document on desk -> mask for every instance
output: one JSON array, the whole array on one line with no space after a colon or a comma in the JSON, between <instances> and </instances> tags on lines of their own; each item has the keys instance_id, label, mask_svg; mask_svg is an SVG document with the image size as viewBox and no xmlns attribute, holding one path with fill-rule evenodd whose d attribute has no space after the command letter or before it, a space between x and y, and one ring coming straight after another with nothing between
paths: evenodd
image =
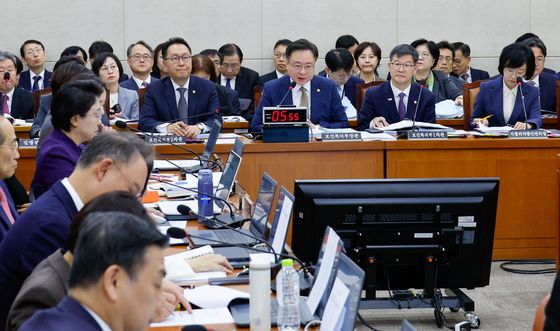
<instances>
[{"instance_id":1,"label":"document on desk","mask_svg":"<svg viewBox=\"0 0 560 331\"><path fill-rule=\"evenodd\" d=\"M457 118L463 116L464 110L462 105L456 105L454 100L448 99L442 101L435 104L435 108L436 118L447 119Z\"/></svg>"},{"instance_id":2,"label":"document on desk","mask_svg":"<svg viewBox=\"0 0 560 331\"><path fill-rule=\"evenodd\" d=\"M221 308L207 309L195 309L192 314L185 311L177 312L173 312L172 315L162 322L153 323L149 326L154 328L161 327L181 326L188 325L201 325L224 324L236 323L228 309L224 307Z\"/></svg>"},{"instance_id":3,"label":"document on desk","mask_svg":"<svg viewBox=\"0 0 560 331\"><path fill-rule=\"evenodd\" d=\"M350 291L346 285L339 279L337 277L334 283L325 308L320 328L321 331L330 331L341 330L344 321L344 317L346 308L345 305L348 299Z\"/></svg>"},{"instance_id":4,"label":"document on desk","mask_svg":"<svg viewBox=\"0 0 560 331\"><path fill-rule=\"evenodd\" d=\"M371 133L366 131L362 131L361 133L362 137L362 141L376 141L374 140L383 141L393 141L398 139L394 136L384 132L382 133Z\"/></svg>"},{"instance_id":5,"label":"document on desk","mask_svg":"<svg viewBox=\"0 0 560 331\"><path fill-rule=\"evenodd\" d=\"M213 250L210 244L202 247L167 256L164 259L164 265L166 272L166 278L177 283L184 283L201 281L210 278L226 277L226 272L200 272L196 273L189 265L188 260L197 257L213 253Z\"/></svg>"},{"instance_id":6,"label":"document on desk","mask_svg":"<svg viewBox=\"0 0 560 331\"><path fill-rule=\"evenodd\" d=\"M195 166L201 163L200 162L200 161L196 159L185 159L181 160L154 160L153 169L164 170L178 170L178 167L186 168Z\"/></svg>"},{"instance_id":7,"label":"document on desk","mask_svg":"<svg viewBox=\"0 0 560 331\"><path fill-rule=\"evenodd\" d=\"M249 300L249 293L231 288L227 287L211 285L205 285L201 286L198 286L193 289L184 289L184 295L190 303L202 308L214 308L227 307L232 300L240 298Z\"/></svg>"},{"instance_id":8,"label":"document on desk","mask_svg":"<svg viewBox=\"0 0 560 331\"><path fill-rule=\"evenodd\" d=\"M385 127L379 128L380 130L385 131L394 131L406 129L411 129L413 126L413 121L411 120L406 119L399 122L391 124ZM448 130L452 131L454 129L439 124L433 123L429 123L417 121L414 124L415 126L420 128L437 129Z\"/></svg>"},{"instance_id":9,"label":"document on desk","mask_svg":"<svg viewBox=\"0 0 560 331\"><path fill-rule=\"evenodd\" d=\"M184 205L190 208L196 215L198 212L198 200L185 200L175 201L177 200L172 201L166 200L168 201L160 201L158 204L160 211L166 215L180 215L176 208L180 205ZM214 208L214 214L219 214L223 210L214 203L213 210Z\"/></svg>"},{"instance_id":10,"label":"document on desk","mask_svg":"<svg viewBox=\"0 0 560 331\"><path fill-rule=\"evenodd\" d=\"M481 125L474 130L484 133L506 133L514 129L510 126L495 126L489 127Z\"/></svg>"}]
</instances>

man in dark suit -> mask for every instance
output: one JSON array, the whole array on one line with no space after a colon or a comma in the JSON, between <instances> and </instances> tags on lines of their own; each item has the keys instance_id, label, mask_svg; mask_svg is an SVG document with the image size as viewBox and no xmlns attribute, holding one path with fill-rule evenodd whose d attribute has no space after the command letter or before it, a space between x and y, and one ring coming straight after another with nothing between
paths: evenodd
<instances>
[{"instance_id":1,"label":"man in dark suit","mask_svg":"<svg viewBox=\"0 0 560 331\"><path fill-rule=\"evenodd\" d=\"M259 85L263 87L266 82L282 77L287 74L287 67L286 50L287 46L292 42L287 39L282 39L277 41L274 47L273 52L273 58L275 70L271 72L264 75L260 76L259 81Z\"/></svg>"},{"instance_id":2,"label":"man in dark suit","mask_svg":"<svg viewBox=\"0 0 560 331\"><path fill-rule=\"evenodd\" d=\"M251 132L262 132L262 113L264 107L283 105L294 105L308 108L308 123L312 128L319 126L330 128L341 128L348 127L348 121L335 83L329 79L315 75L314 67L318 56L318 49L314 44L303 38L292 43L287 47L286 52L288 63L288 75L265 84L262 97L254 117L251 122Z\"/></svg>"},{"instance_id":3,"label":"man in dark suit","mask_svg":"<svg viewBox=\"0 0 560 331\"><path fill-rule=\"evenodd\" d=\"M16 221L0 244L0 294L0 325L5 325L9 309L23 282L37 264L59 248L66 248L66 240L70 221L83 205L95 197L106 192L119 190L128 191L138 196L142 193L153 162L153 149L132 134L105 133L94 137L80 158L76 168L70 176L56 183L27 209L24 215Z\"/></svg>"},{"instance_id":4,"label":"man in dark suit","mask_svg":"<svg viewBox=\"0 0 560 331\"><path fill-rule=\"evenodd\" d=\"M544 71L545 62L547 54L547 49L544 43L539 38L530 38L522 41L521 43L532 50L535 58L535 70L533 76L527 83L538 88L539 92L541 110L556 113L556 75Z\"/></svg>"},{"instance_id":5,"label":"man in dark suit","mask_svg":"<svg viewBox=\"0 0 560 331\"><path fill-rule=\"evenodd\" d=\"M515 41L517 43L523 42L523 41L528 39L535 38L542 40L539 36L531 32L526 32L517 38ZM542 71L550 74L556 75L556 72L553 70L549 68L544 67Z\"/></svg>"},{"instance_id":6,"label":"man in dark suit","mask_svg":"<svg viewBox=\"0 0 560 331\"><path fill-rule=\"evenodd\" d=\"M45 64L46 54L44 46L40 41L34 40L26 40L20 48L20 53L21 57L30 70L23 71L21 74L18 86L30 91L46 88L50 86L50 78L52 74L51 72L45 69Z\"/></svg>"},{"instance_id":7,"label":"man in dark suit","mask_svg":"<svg viewBox=\"0 0 560 331\"><path fill-rule=\"evenodd\" d=\"M9 121L3 117L0 116L0 242L2 241L8 231L12 226L19 216L7 185L4 181L14 175L17 164L17 159L19 159L18 146L17 139L13 127Z\"/></svg>"},{"instance_id":8,"label":"man in dark suit","mask_svg":"<svg viewBox=\"0 0 560 331\"><path fill-rule=\"evenodd\" d=\"M435 123L436 119L435 112L435 99L433 94L426 89L421 89L419 85L412 82L412 78L416 72L416 67L418 60L418 52L410 45L402 44L397 46L391 51L389 59L388 68L392 79L380 85L366 90L365 99L361 109L358 114L358 129L363 130L369 128L380 128L407 119L422 122Z\"/></svg>"},{"instance_id":9,"label":"man in dark suit","mask_svg":"<svg viewBox=\"0 0 560 331\"><path fill-rule=\"evenodd\" d=\"M354 118L356 113L356 102L357 84L364 84L364 80L352 75L351 73L354 63L355 63L354 58L350 52L344 48L338 48L328 52L325 57L326 69L318 74L321 76L329 78L337 84L337 89L342 101L348 116L348 104L345 104L345 97L351 104L350 106L354 107Z\"/></svg>"},{"instance_id":10,"label":"man in dark suit","mask_svg":"<svg viewBox=\"0 0 560 331\"><path fill-rule=\"evenodd\" d=\"M16 87L16 83L20 72L17 65L17 60L14 54L6 52L0 52L0 90L1 94L0 99L0 106L3 114L9 114L11 117L21 119L29 119L33 118L33 94L21 87ZM9 74L9 79L5 79L5 74Z\"/></svg>"},{"instance_id":11,"label":"man in dark suit","mask_svg":"<svg viewBox=\"0 0 560 331\"><path fill-rule=\"evenodd\" d=\"M162 53L170 76L152 83L144 99L144 103L139 122L139 130L152 132L154 131L171 133L193 139L201 133L209 132L214 120L221 120L215 85L210 81L191 75L192 67L191 49L187 42L181 38L172 38L162 46Z\"/></svg>"},{"instance_id":12,"label":"man in dark suit","mask_svg":"<svg viewBox=\"0 0 560 331\"><path fill-rule=\"evenodd\" d=\"M254 110L253 90L259 83L259 74L255 71L242 66L243 57L243 53L237 44L226 44L218 49L218 54L220 55L221 65L221 73L218 79L217 83L231 89L236 91L238 95L240 103L240 107L243 117L249 121L253 118Z\"/></svg>"},{"instance_id":13,"label":"man in dark suit","mask_svg":"<svg viewBox=\"0 0 560 331\"><path fill-rule=\"evenodd\" d=\"M445 41L441 41L436 44L439 51L439 57L436 65L433 70L441 71L445 73L445 74L458 89L462 90L464 81L459 78L452 75L452 68L455 57L455 51L453 47L449 42Z\"/></svg>"},{"instance_id":14,"label":"man in dark suit","mask_svg":"<svg viewBox=\"0 0 560 331\"><path fill-rule=\"evenodd\" d=\"M480 80L488 80L490 77L488 72L470 67L471 55L470 57L471 51L469 45L465 44L461 42L456 42L452 44L455 50L455 56L453 64L453 75L461 79L466 83L471 83Z\"/></svg>"},{"instance_id":15,"label":"man in dark suit","mask_svg":"<svg viewBox=\"0 0 560 331\"><path fill-rule=\"evenodd\" d=\"M144 41L140 40L130 45L127 50L128 64L133 74L129 79L120 83L119 86L136 91L140 88L146 88L151 82L159 80L158 79L150 75L154 62L154 58L153 49Z\"/></svg>"},{"instance_id":16,"label":"man in dark suit","mask_svg":"<svg viewBox=\"0 0 560 331\"><path fill-rule=\"evenodd\" d=\"M85 218L79 237L69 281L69 294L56 307L38 312L22 325L21 330L58 330L62 331L81 330L145 330L156 315L157 305L162 295L161 287L165 273L163 261L164 249L168 243L168 237L159 232L153 223L146 222L136 216L120 212L91 214Z\"/></svg>"}]
</instances>

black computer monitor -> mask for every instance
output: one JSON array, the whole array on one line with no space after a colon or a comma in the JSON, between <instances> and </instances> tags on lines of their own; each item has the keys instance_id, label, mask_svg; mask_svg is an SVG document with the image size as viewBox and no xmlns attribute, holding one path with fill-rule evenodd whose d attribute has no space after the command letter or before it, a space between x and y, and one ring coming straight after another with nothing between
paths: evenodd
<instances>
[{"instance_id":1,"label":"black computer monitor","mask_svg":"<svg viewBox=\"0 0 560 331\"><path fill-rule=\"evenodd\" d=\"M486 286L489 282L499 185L499 178L462 178L458 179L361 179L349 180L296 180L294 191L295 198L292 245L293 252L305 262L311 262L317 256L325 226L331 226L343 240L347 254L366 271L365 289L404 289L433 287L438 288L472 288Z\"/></svg>"}]
</instances>

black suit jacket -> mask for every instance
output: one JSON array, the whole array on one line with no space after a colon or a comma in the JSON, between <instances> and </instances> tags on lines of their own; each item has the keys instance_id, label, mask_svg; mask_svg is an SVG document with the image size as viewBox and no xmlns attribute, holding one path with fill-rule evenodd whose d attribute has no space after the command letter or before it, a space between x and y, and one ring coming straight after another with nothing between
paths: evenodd
<instances>
[{"instance_id":1,"label":"black suit jacket","mask_svg":"<svg viewBox=\"0 0 560 331\"><path fill-rule=\"evenodd\" d=\"M34 101L32 92L28 91L21 87L17 87L14 91L12 98L11 109L11 115L13 118L24 119L31 119L34 117L33 110L33 105Z\"/></svg>"},{"instance_id":2,"label":"black suit jacket","mask_svg":"<svg viewBox=\"0 0 560 331\"><path fill-rule=\"evenodd\" d=\"M260 86L264 86L265 83L272 80L279 78L276 72L276 70L273 71L264 75L260 76L259 80L259 84Z\"/></svg>"},{"instance_id":3,"label":"black suit jacket","mask_svg":"<svg viewBox=\"0 0 560 331\"><path fill-rule=\"evenodd\" d=\"M541 109L551 111L556 111L556 76L547 72L543 72L539 76L539 88Z\"/></svg>"},{"instance_id":4,"label":"black suit jacket","mask_svg":"<svg viewBox=\"0 0 560 331\"><path fill-rule=\"evenodd\" d=\"M31 91L32 91L32 87L33 85L31 81L30 75L30 71L26 69L26 71L21 72L18 87L20 87L26 90ZM51 87L50 86L50 80L52 73L49 71L45 69L44 78L43 88Z\"/></svg>"},{"instance_id":5,"label":"black suit jacket","mask_svg":"<svg viewBox=\"0 0 560 331\"><path fill-rule=\"evenodd\" d=\"M477 69L471 67L470 69L471 71L471 81L474 82L480 80L488 80L490 77L488 72L483 70ZM459 76L452 72L451 75L455 77L457 77Z\"/></svg>"},{"instance_id":6,"label":"black suit jacket","mask_svg":"<svg viewBox=\"0 0 560 331\"><path fill-rule=\"evenodd\" d=\"M236 78L235 85L235 91L237 92L239 99L249 99L253 100L247 109L241 109L241 115L250 122L252 118L254 113L254 109L253 90L259 83L259 75L256 71L242 66ZM218 78L218 83L221 83L221 74Z\"/></svg>"}]
</instances>

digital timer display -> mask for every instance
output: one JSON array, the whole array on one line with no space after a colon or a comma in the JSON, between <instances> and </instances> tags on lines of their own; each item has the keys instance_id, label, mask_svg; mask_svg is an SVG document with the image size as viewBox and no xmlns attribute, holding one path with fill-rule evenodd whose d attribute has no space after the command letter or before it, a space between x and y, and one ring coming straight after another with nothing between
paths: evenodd
<instances>
[{"instance_id":1,"label":"digital timer display","mask_svg":"<svg viewBox=\"0 0 560 331\"><path fill-rule=\"evenodd\" d=\"M265 107L263 110L263 124L305 124L307 121L307 108L296 107L289 108Z\"/></svg>"}]
</instances>

